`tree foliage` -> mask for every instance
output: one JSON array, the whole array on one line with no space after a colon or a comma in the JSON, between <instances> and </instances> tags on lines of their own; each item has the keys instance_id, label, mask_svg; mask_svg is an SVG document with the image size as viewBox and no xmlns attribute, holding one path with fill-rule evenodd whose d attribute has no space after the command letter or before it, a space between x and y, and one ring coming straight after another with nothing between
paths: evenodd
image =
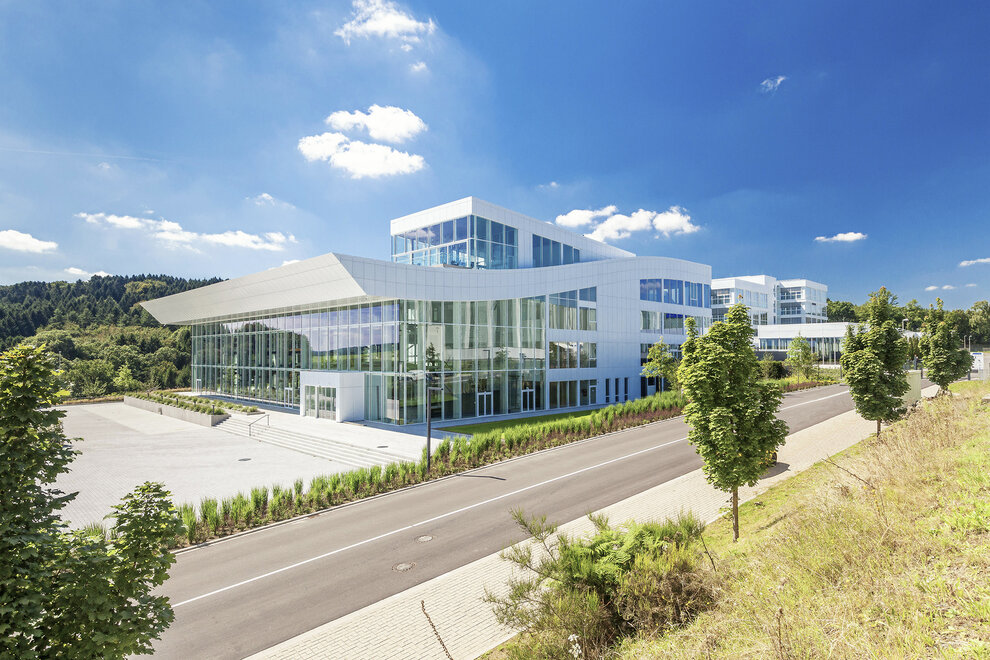
<instances>
[{"instance_id":1,"label":"tree foliage","mask_svg":"<svg viewBox=\"0 0 990 660\"><path fill-rule=\"evenodd\" d=\"M65 393L56 386L55 358L42 347L22 345L0 355L0 505L0 658L122 658L128 655L151 652L150 642L162 634L174 617L166 597L152 595L152 590L164 582L174 556L166 550L181 526L167 493L160 484L145 483L114 508L116 525L110 538L93 533L69 532L57 514L75 495L61 493L50 486L59 474L66 471L75 454L61 429L62 412L52 408Z\"/></svg>"},{"instance_id":2,"label":"tree foliage","mask_svg":"<svg viewBox=\"0 0 990 660\"><path fill-rule=\"evenodd\" d=\"M808 340L802 336L798 335L790 343L788 348L786 364L796 371L799 375L805 378L810 378L813 374L816 363L816 357Z\"/></svg>"},{"instance_id":3,"label":"tree foliage","mask_svg":"<svg viewBox=\"0 0 990 660\"><path fill-rule=\"evenodd\" d=\"M703 470L709 482L720 490L732 492L734 537L738 539L738 487L745 485L754 485L765 471L768 459L785 440L788 430L786 423L775 416L783 395L774 384L760 382L760 368L752 343L753 331L746 306L740 303L730 308L724 322L716 322L704 336L699 336L692 318L688 322L688 337L682 346L682 361L677 375L689 402L684 412L690 426L689 441L696 447L704 462Z\"/></svg>"},{"instance_id":4,"label":"tree foliage","mask_svg":"<svg viewBox=\"0 0 990 660\"><path fill-rule=\"evenodd\" d=\"M962 346L963 342L956 329L947 319L942 300L937 297L935 306L931 307L925 319L920 344L921 355L929 379L938 385L941 392L947 392L949 383L965 376L971 368L972 359L968 351Z\"/></svg>"},{"instance_id":5,"label":"tree foliage","mask_svg":"<svg viewBox=\"0 0 990 660\"><path fill-rule=\"evenodd\" d=\"M892 421L901 415L904 409L902 398L909 388L903 368L908 356L908 345L898 329L893 303L896 298L883 286L879 291L872 293L868 305L867 326L848 326L840 362L858 413L866 419L876 420L878 437L882 421Z\"/></svg>"},{"instance_id":6,"label":"tree foliage","mask_svg":"<svg viewBox=\"0 0 990 660\"><path fill-rule=\"evenodd\" d=\"M662 339L649 347L647 360L642 369L641 375L652 378L663 379L672 387L679 388L676 374L678 366L678 361L672 354L669 348Z\"/></svg>"}]
</instances>

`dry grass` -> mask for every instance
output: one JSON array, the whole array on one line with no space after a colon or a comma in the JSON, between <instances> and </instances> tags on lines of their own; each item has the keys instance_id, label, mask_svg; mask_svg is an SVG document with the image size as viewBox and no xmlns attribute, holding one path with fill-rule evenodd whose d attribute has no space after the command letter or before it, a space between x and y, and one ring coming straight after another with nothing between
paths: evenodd
<instances>
[{"instance_id":1,"label":"dry grass","mask_svg":"<svg viewBox=\"0 0 990 660\"><path fill-rule=\"evenodd\" d=\"M661 638L627 640L617 652L621 658L806 658L967 657L990 658L990 411L978 401L990 388L966 385L959 396L938 398L884 432L880 440L869 440L830 463L819 466L788 481L786 498L769 493L743 513L750 523L741 542L733 545L724 521L709 527L709 545L715 549L724 590L717 607L685 627Z\"/></svg>"}]
</instances>

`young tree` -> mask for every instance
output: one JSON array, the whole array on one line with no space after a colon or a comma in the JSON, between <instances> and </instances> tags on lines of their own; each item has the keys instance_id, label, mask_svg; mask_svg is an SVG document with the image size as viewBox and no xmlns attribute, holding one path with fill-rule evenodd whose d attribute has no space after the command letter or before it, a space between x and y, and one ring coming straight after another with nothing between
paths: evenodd
<instances>
[{"instance_id":1,"label":"young tree","mask_svg":"<svg viewBox=\"0 0 990 660\"><path fill-rule=\"evenodd\" d=\"M808 340L799 335L790 342L786 363L790 366L800 375L806 378L810 378L814 370L816 363L816 357Z\"/></svg>"},{"instance_id":2,"label":"young tree","mask_svg":"<svg viewBox=\"0 0 990 660\"><path fill-rule=\"evenodd\" d=\"M678 372L678 379L689 401L683 412L690 426L689 441L696 447L704 462L703 470L709 482L720 490L731 492L734 540L739 538L738 513L738 488L743 485L755 485L766 469L767 460L785 440L788 430L786 423L775 416L782 398L781 390L773 384L761 383L759 365L752 343L753 331L746 306L740 303L730 308L724 322L714 323L706 335L699 337L693 319L688 319L688 337L682 346L682 360Z\"/></svg>"},{"instance_id":3,"label":"young tree","mask_svg":"<svg viewBox=\"0 0 990 660\"><path fill-rule=\"evenodd\" d=\"M854 330L853 326L848 326L840 362L858 413L866 419L877 421L877 437L881 432L881 421L891 421L901 415L904 407L902 398L909 388L903 367L908 355L908 346L898 329L893 308L894 296L883 286L879 291L871 293L870 299L867 303L868 325Z\"/></svg>"},{"instance_id":4,"label":"young tree","mask_svg":"<svg viewBox=\"0 0 990 660\"><path fill-rule=\"evenodd\" d=\"M119 368L113 381L114 389L119 392L131 392L140 388L141 383L134 378L129 367L125 364Z\"/></svg>"},{"instance_id":5,"label":"young tree","mask_svg":"<svg viewBox=\"0 0 990 660\"><path fill-rule=\"evenodd\" d=\"M923 363L928 372L928 378L938 385L941 393L946 393L950 383L966 375L969 371L972 364L972 359L969 353L962 345L962 339L947 321L942 299L936 298L936 306L931 306L922 327L923 333L920 342Z\"/></svg>"},{"instance_id":6,"label":"young tree","mask_svg":"<svg viewBox=\"0 0 990 660\"><path fill-rule=\"evenodd\" d=\"M61 429L62 413L51 407L66 394L55 385L54 357L41 347L22 345L0 355L0 493L0 634L0 658L117 658L152 652L150 641L160 636L175 617L165 597L151 594L165 579L174 557L167 548L182 527L167 494L159 484L145 483L115 508L116 526L112 537L67 531L57 512L73 498L49 487L75 455Z\"/></svg>"},{"instance_id":7,"label":"young tree","mask_svg":"<svg viewBox=\"0 0 990 660\"><path fill-rule=\"evenodd\" d=\"M676 374L678 366L678 362L671 353L669 348L662 339L649 347L647 361L643 366L641 372L643 376L660 379L661 378L665 379L670 386L679 388Z\"/></svg>"}]
</instances>

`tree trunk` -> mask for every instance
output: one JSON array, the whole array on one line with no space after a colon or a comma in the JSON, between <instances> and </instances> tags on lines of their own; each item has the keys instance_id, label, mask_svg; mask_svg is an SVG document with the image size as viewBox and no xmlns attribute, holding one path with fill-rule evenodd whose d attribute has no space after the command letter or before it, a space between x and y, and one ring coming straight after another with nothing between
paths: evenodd
<instances>
[{"instance_id":1,"label":"tree trunk","mask_svg":"<svg viewBox=\"0 0 990 660\"><path fill-rule=\"evenodd\" d=\"M734 542L738 541L739 537L739 523L738 500L738 487L734 487L732 491L732 504L733 526Z\"/></svg>"},{"instance_id":2,"label":"tree trunk","mask_svg":"<svg viewBox=\"0 0 990 660\"><path fill-rule=\"evenodd\" d=\"M877 421L877 428L876 435L877 439L879 439L881 432L881 421L879 418Z\"/></svg>"}]
</instances>

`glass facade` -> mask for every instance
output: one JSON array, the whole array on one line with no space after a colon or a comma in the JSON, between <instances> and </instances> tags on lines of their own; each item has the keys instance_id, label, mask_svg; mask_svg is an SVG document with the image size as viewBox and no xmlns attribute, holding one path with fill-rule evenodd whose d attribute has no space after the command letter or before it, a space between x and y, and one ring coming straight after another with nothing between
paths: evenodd
<instances>
[{"instance_id":1,"label":"glass facade","mask_svg":"<svg viewBox=\"0 0 990 660\"><path fill-rule=\"evenodd\" d=\"M401 424L425 421L426 378L443 391L431 393L432 416L438 420L520 412L544 408L545 357L545 297L473 302L451 302L398 300L357 304L192 325L192 384L194 391L294 407L300 405L300 372L306 370L363 372L365 381L365 419Z\"/></svg>"},{"instance_id":2,"label":"glass facade","mask_svg":"<svg viewBox=\"0 0 990 660\"><path fill-rule=\"evenodd\" d=\"M446 265L484 269L512 269L518 267L518 232L516 228L478 216L471 215L392 235L392 262L426 266Z\"/></svg>"},{"instance_id":3,"label":"glass facade","mask_svg":"<svg viewBox=\"0 0 990 660\"><path fill-rule=\"evenodd\" d=\"M697 307L708 308L712 307L712 292L709 284L670 279L656 279L640 279L640 300L685 305Z\"/></svg>"},{"instance_id":4,"label":"glass facade","mask_svg":"<svg viewBox=\"0 0 990 660\"><path fill-rule=\"evenodd\" d=\"M534 234L532 238L533 260L533 267L543 267L565 265L576 263L580 263L580 249L545 237Z\"/></svg>"}]
</instances>

